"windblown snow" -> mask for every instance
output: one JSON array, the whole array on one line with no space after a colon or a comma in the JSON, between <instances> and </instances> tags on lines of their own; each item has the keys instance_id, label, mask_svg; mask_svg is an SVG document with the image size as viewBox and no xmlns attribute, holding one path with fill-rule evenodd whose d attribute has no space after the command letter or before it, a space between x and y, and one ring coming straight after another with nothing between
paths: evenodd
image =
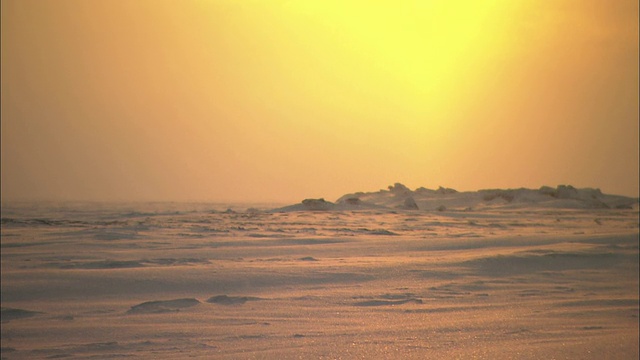
<instances>
[{"instance_id":1,"label":"windblown snow","mask_svg":"<svg viewBox=\"0 0 640 360\"><path fill-rule=\"evenodd\" d=\"M190 203L2 203L1 236L1 358L9 359L338 359L637 359L639 355L639 199L604 194L596 189L579 189L569 186L463 192L447 188L411 190L398 183L382 191L348 193L334 202L309 198L299 204L272 209L277 205Z\"/></svg>"}]
</instances>

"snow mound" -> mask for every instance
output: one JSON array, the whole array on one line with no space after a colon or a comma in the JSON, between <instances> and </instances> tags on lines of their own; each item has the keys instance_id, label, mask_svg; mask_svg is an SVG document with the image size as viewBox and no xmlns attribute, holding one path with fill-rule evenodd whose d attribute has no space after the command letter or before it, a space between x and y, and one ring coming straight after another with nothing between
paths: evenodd
<instances>
[{"instance_id":1,"label":"snow mound","mask_svg":"<svg viewBox=\"0 0 640 360\"><path fill-rule=\"evenodd\" d=\"M336 203L328 202L322 198L318 199L305 199L300 203L272 210L272 212L311 211L328 211L335 210L339 211L352 210L385 209L386 206L370 203L362 200L356 196L351 197L341 197Z\"/></svg>"},{"instance_id":2,"label":"snow mound","mask_svg":"<svg viewBox=\"0 0 640 360\"><path fill-rule=\"evenodd\" d=\"M192 307L201 303L198 300L193 298L181 298L183 299L149 301L131 307L127 312L127 314L154 314L176 312L180 311L182 309Z\"/></svg>"}]
</instances>

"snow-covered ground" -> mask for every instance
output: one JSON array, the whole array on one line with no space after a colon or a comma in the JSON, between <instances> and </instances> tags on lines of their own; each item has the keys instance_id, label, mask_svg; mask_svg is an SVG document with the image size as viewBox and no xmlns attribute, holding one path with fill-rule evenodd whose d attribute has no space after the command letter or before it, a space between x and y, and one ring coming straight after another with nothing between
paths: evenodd
<instances>
[{"instance_id":1,"label":"snow-covered ground","mask_svg":"<svg viewBox=\"0 0 640 360\"><path fill-rule=\"evenodd\" d=\"M406 192L396 186L382 192L350 194L326 206L330 211L305 211L304 204L288 206L159 203L151 204L89 204L15 203L2 205L1 253L2 359L70 358L201 359L447 359L451 358L518 359L638 359L638 296L639 216L637 200L603 195L594 190L582 199L587 190L551 189L460 193L425 189Z\"/></svg>"}]
</instances>

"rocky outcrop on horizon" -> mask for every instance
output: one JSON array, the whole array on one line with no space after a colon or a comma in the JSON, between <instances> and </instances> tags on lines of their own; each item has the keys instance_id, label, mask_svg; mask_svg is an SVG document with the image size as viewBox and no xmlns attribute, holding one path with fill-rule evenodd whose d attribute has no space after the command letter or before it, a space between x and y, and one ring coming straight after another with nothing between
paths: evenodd
<instances>
[{"instance_id":1,"label":"rocky outcrop on horizon","mask_svg":"<svg viewBox=\"0 0 640 360\"><path fill-rule=\"evenodd\" d=\"M603 194L601 190L596 188L576 188L570 185L559 185L555 188L544 186L538 189L485 189L476 191L462 192L450 188L440 187L434 190L422 187L412 190L399 182L376 192L359 192L342 195L335 203L320 199L305 199L300 203L273 210L276 211L318 211L383 209L392 210L396 209L412 211L441 211L476 210L498 208L545 208L568 209L638 209L639 199L616 195Z\"/></svg>"}]
</instances>

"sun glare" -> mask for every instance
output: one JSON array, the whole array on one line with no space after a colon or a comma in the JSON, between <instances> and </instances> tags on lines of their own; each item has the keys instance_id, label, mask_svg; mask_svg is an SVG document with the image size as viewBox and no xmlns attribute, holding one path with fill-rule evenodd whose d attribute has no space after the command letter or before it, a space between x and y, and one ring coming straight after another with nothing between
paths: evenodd
<instances>
[{"instance_id":1,"label":"sun glare","mask_svg":"<svg viewBox=\"0 0 640 360\"><path fill-rule=\"evenodd\" d=\"M243 193L237 183L259 183L275 197L304 196L312 189L333 189L335 195L376 177L376 184L401 180L413 185L443 185L473 189L489 186L536 186L566 182L619 187L629 194L637 190L637 1L568 0L548 1L520 0L328 1L191 0L178 3L170 0L103 1L60 0L2 0L2 63L3 99L3 189L13 188L22 194L67 194L79 197L93 196L94 188L111 189L95 197L127 196L145 191L145 197L161 196L184 198L239 196L248 198L264 195L255 184L251 194ZM515 171L497 174L485 164L498 163ZM332 168L349 179L316 172L318 167ZM576 161L567 166L557 155L568 152ZM606 180L598 169L613 164L615 169ZM188 173L177 187L170 174ZM597 167L586 154L599 154Z\"/></svg>"}]
</instances>

